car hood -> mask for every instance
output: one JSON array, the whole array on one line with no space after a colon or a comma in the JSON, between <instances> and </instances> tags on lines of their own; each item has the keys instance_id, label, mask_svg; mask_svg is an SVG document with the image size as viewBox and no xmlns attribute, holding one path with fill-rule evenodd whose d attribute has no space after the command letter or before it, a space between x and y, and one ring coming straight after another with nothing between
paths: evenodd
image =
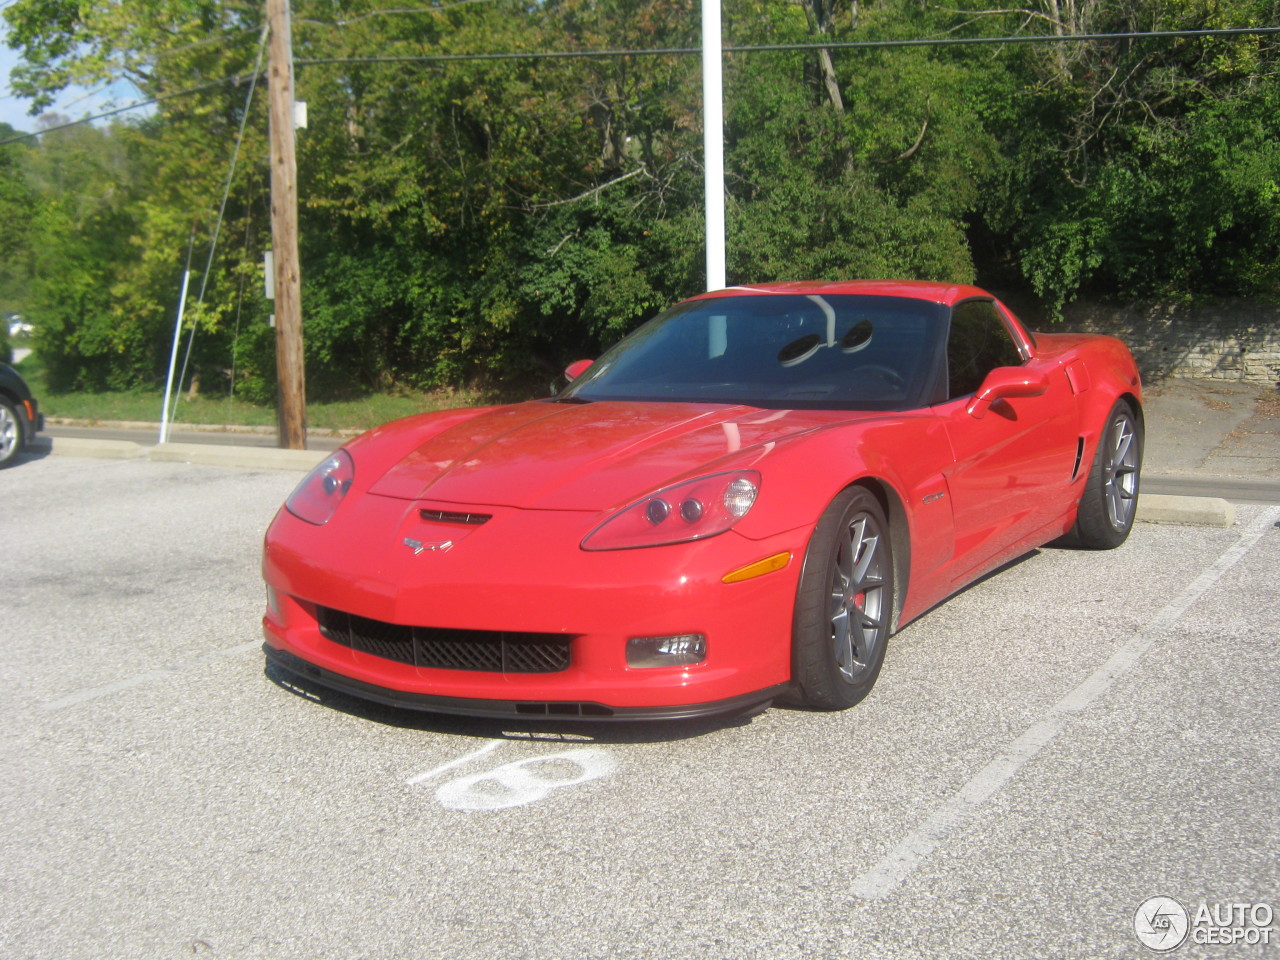
<instances>
[{"instance_id":1,"label":"car hood","mask_svg":"<svg viewBox=\"0 0 1280 960\"><path fill-rule=\"evenodd\" d=\"M587 404L533 402L490 410L431 436L373 483L369 493L403 499L524 508L596 511L624 503L671 482L709 470L745 467L767 454L774 442L857 416L819 411L767 410L744 406L605 401Z\"/></svg>"}]
</instances>

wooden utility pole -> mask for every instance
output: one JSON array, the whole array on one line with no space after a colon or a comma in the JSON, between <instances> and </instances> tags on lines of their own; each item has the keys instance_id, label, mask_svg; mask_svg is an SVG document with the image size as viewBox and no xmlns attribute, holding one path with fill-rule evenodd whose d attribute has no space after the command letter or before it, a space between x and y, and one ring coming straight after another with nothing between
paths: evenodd
<instances>
[{"instance_id":1,"label":"wooden utility pole","mask_svg":"<svg viewBox=\"0 0 1280 960\"><path fill-rule=\"evenodd\" d=\"M272 230L274 255L277 364L279 391L279 447L291 449L306 449L306 420L304 358L301 320L294 112L294 95L289 0L266 0L266 10L270 33L269 56L269 108Z\"/></svg>"}]
</instances>

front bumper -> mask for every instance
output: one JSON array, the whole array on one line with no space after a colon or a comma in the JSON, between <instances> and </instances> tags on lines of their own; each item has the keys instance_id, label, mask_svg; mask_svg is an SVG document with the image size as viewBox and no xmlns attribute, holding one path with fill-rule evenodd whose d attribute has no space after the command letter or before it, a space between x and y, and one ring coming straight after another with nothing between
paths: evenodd
<instances>
[{"instance_id":1,"label":"front bumper","mask_svg":"<svg viewBox=\"0 0 1280 960\"><path fill-rule=\"evenodd\" d=\"M494 520L470 531L436 529L417 520L420 504L368 496L340 531L305 524L283 511L267 534L263 574L276 599L263 621L267 657L285 669L326 686L377 702L437 712L490 717L570 717L588 720L686 718L749 710L778 696L789 684L792 612L804 543L802 530L755 542L731 532L699 542L646 549L587 553L577 545L592 519L556 511L494 510ZM387 624L454 630L534 633L567 637L572 652L566 668L544 673L425 667L335 642L321 630L319 606ZM630 667L625 656L628 639L691 633L707 637L707 659L692 666ZM722 578L735 569L786 550L793 555L788 567L744 582L724 584ZM404 543L452 543L449 549L416 552ZM387 531L369 544L368 530Z\"/></svg>"},{"instance_id":2,"label":"front bumper","mask_svg":"<svg viewBox=\"0 0 1280 960\"><path fill-rule=\"evenodd\" d=\"M38 433L43 431L45 426L44 415L40 412L38 402L34 397L20 402L18 406L19 414L23 422L22 426L24 438L29 441Z\"/></svg>"}]
</instances>

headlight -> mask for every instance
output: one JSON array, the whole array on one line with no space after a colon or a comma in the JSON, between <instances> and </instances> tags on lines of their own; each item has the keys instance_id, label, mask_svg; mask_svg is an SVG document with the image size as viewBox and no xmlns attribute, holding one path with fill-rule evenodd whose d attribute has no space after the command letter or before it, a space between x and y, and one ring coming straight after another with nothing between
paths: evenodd
<instances>
[{"instance_id":1,"label":"headlight","mask_svg":"<svg viewBox=\"0 0 1280 960\"><path fill-rule=\"evenodd\" d=\"M354 465L351 456L344 450L338 450L312 470L289 497L285 505L288 511L300 519L316 525L322 525L330 519L349 489L354 479Z\"/></svg>"},{"instance_id":2,"label":"headlight","mask_svg":"<svg viewBox=\"0 0 1280 960\"><path fill-rule=\"evenodd\" d=\"M759 490L760 474L752 469L710 475L662 489L635 502L607 519L584 538L581 545L584 550L610 550L657 546L707 538L727 531L751 509Z\"/></svg>"}]
</instances>

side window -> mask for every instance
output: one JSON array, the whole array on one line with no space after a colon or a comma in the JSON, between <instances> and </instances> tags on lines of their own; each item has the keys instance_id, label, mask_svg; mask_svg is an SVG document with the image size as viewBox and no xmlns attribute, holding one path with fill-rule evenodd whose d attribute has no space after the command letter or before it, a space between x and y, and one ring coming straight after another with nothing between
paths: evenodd
<instances>
[{"instance_id":1,"label":"side window","mask_svg":"<svg viewBox=\"0 0 1280 960\"><path fill-rule=\"evenodd\" d=\"M976 392L988 372L998 366L1020 366L1024 361L1022 355L991 301L971 300L957 305L952 312L947 352L950 397L954 398Z\"/></svg>"}]
</instances>

